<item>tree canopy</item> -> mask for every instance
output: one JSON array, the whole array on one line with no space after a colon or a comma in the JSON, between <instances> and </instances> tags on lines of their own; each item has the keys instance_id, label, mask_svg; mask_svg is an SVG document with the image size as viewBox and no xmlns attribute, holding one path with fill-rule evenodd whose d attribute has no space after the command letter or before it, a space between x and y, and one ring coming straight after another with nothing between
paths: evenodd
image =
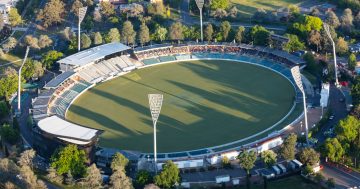
<instances>
[{"instance_id":1,"label":"tree canopy","mask_svg":"<svg viewBox=\"0 0 360 189\"><path fill-rule=\"evenodd\" d=\"M180 172L177 166L171 161L167 161L163 166L163 169L159 174L154 177L155 184L163 188L170 188L174 186L176 184L174 183L179 183L180 179L180 175L179 174Z\"/></svg>"},{"instance_id":2,"label":"tree canopy","mask_svg":"<svg viewBox=\"0 0 360 189\"><path fill-rule=\"evenodd\" d=\"M295 147L297 139L297 135L293 133L287 136L287 137L284 141L281 147L280 152L281 156L286 160L291 160L295 159Z\"/></svg>"},{"instance_id":3,"label":"tree canopy","mask_svg":"<svg viewBox=\"0 0 360 189\"><path fill-rule=\"evenodd\" d=\"M56 151L51 158L51 166L55 168L60 175L65 174L69 172L76 177L81 177L85 175L86 171L85 163L86 161L85 151L83 150L79 150L76 145L68 145L67 146Z\"/></svg>"}]
</instances>

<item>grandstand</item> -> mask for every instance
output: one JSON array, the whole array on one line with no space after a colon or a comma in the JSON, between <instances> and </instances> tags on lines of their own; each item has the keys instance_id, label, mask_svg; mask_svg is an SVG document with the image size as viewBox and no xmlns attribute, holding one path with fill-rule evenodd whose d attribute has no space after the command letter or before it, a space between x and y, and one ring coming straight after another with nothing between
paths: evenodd
<instances>
[{"instance_id":1,"label":"grandstand","mask_svg":"<svg viewBox=\"0 0 360 189\"><path fill-rule=\"evenodd\" d=\"M66 129L71 132L88 132L83 126L72 124L65 120L67 110L71 106L72 102L84 92L98 83L105 81L132 71L137 69L164 63L188 60L211 59L215 59L230 60L247 63L267 68L276 72L284 76L292 83L294 83L290 70L291 67L298 65L302 67L306 64L300 58L278 50L241 44L241 45L234 44L214 43L209 44L203 43L193 43L173 45L169 44L164 44L132 49L120 43L111 43L80 52L60 60L58 62L63 73L58 76L48 83L33 102L32 114L34 119L38 126L35 130L39 133L46 133L65 143L74 143L80 145L87 145L91 143L78 137L61 135L59 130L49 127L63 127L60 125L66 125ZM176 159L197 158L217 154L226 151L226 153L234 149L239 150L239 146L244 144L239 142L234 144L229 147L225 146L226 150L222 147L201 149L183 152L158 154L159 160ZM301 102L302 95L296 88L296 102ZM190 167L195 166L202 165L204 162L194 161ZM153 157L152 154L141 154L138 158ZM96 132L91 141L96 140L100 132ZM181 166L186 167L185 163L181 162ZM50 126L52 122L58 123ZM95 146L95 142L90 142ZM275 145L279 145L278 141Z\"/></svg>"}]
</instances>

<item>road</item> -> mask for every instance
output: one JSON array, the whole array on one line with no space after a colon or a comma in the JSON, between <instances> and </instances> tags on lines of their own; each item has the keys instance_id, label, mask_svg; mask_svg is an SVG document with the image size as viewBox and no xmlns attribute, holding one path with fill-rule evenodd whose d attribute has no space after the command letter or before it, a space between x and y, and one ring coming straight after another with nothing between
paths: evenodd
<instances>
[{"instance_id":1,"label":"road","mask_svg":"<svg viewBox=\"0 0 360 189\"><path fill-rule=\"evenodd\" d=\"M333 116L334 114L334 119L332 120L328 120L322 128L320 132L317 133L316 138L318 139L318 143L320 144L324 142L326 140L327 136L323 135L325 134L323 133L331 128L334 128L338 122L346 117L348 113L346 109L346 105L345 102L340 102L340 99L344 97L341 91L333 84L331 84L330 89L330 93L329 100L330 102L329 107L331 110Z\"/></svg>"},{"instance_id":2,"label":"road","mask_svg":"<svg viewBox=\"0 0 360 189\"><path fill-rule=\"evenodd\" d=\"M322 174L327 178L334 178L334 179L336 183L336 188L339 189L344 189L352 187L360 187L360 173L354 172L349 172L346 170L342 168L338 167L328 164L325 163L321 165L325 166L324 167L323 171L322 169Z\"/></svg>"}]
</instances>

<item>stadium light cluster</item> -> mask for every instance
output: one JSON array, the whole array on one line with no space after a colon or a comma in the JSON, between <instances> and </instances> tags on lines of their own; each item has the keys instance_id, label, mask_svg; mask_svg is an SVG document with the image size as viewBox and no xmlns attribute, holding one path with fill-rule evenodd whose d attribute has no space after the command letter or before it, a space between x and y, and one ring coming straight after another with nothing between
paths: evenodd
<instances>
[{"instance_id":1,"label":"stadium light cluster","mask_svg":"<svg viewBox=\"0 0 360 189\"><path fill-rule=\"evenodd\" d=\"M297 86L302 93L303 99L304 113L305 123L305 127L306 141L309 146L308 133L308 129L307 112L306 101L306 97L304 89L302 82L300 70L299 66L294 66L296 67L291 68L291 72L295 82Z\"/></svg>"},{"instance_id":2,"label":"stadium light cluster","mask_svg":"<svg viewBox=\"0 0 360 189\"><path fill-rule=\"evenodd\" d=\"M162 105L163 99L163 95L161 94L148 94L149 103L151 115L153 123L154 131L154 156L155 172L157 169L157 152L156 127L157 121L159 117Z\"/></svg>"}]
</instances>

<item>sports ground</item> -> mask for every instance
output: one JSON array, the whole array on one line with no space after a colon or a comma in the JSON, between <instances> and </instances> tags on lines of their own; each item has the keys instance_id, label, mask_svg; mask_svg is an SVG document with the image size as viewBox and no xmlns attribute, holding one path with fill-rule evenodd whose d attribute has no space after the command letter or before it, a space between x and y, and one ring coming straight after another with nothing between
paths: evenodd
<instances>
[{"instance_id":1,"label":"sports ground","mask_svg":"<svg viewBox=\"0 0 360 189\"><path fill-rule=\"evenodd\" d=\"M280 120L289 112L293 105L295 92L293 87L289 81L280 75L268 69L248 64L231 61L215 60L202 60L158 65L137 70L112 80L97 85L80 96L70 107L65 118L71 122L106 131L100 137L100 145L106 147L149 152L153 151L153 130L147 97L148 93L160 93L164 95L164 101L157 127L158 147L158 152L171 152L197 149L220 145L241 139L257 133L271 126Z\"/></svg>"}]
</instances>

